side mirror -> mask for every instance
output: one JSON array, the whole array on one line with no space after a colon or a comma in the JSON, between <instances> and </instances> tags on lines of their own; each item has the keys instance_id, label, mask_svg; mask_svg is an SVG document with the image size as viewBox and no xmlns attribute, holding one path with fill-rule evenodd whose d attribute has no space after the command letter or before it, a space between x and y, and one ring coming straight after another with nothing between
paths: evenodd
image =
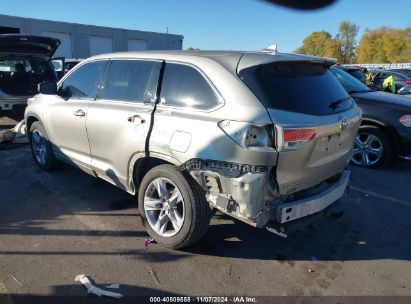
<instances>
[{"instance_id":1,"label":"side mirror","mask_svg":"<svg viewBox=\"0 0 411 304\"><path fill-rule=\"evenodd\" d=\"M42 94L49 95L56 95L57 93L57 83L53 81L47 81L40 83L38 86L38 92Z\"/></svg>"}]
</instances>

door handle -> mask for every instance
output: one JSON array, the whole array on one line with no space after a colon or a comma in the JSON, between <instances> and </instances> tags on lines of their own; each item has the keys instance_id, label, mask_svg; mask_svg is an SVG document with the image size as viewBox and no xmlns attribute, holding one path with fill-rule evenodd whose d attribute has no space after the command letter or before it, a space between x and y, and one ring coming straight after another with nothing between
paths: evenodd
<instances>
[{"instance_id":1,"label":"door handle","mask_svg":"<svg viewBox=\"0 0 411 304\"><path fill-rule=\"evenodd\" d=\"M79 109L73 113L75 116L84 117L85 116L85 112L83 110Z\"/></svg>"},{"instance_id":2,"label":"door handle","mask_svg":"<svg viewBox=\"0 0 411 304\"><path fill-rule=\"evenodd\" d=\"M135 116L131 116L127 118L128 121L133 123L137 125L143 124L145 123L145 119L143 118L139 115L133 115Z\"/></svg>"}]
</instances>

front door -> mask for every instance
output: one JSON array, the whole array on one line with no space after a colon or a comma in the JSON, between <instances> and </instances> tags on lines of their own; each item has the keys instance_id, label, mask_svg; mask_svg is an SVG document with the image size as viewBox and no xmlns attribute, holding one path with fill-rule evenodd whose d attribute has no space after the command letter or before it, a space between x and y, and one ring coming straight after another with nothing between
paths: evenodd
<instances>
[{"instance_id":1,"label":"front door","mask_svg":"<svg viewBox=\"0 0 411 304\"><path fill-rule=\"evenodd\" d=\"M89 167L91 163L90 150L86 127L86 121L88 112L90 105L94 102L101 80L106 65L106 61L94 61L82 65L71 73L59 85L59 96L52 96L48 107L47 120L48 133L53 146L54 153L76 164Z\"/></svg>"}]
</instances>

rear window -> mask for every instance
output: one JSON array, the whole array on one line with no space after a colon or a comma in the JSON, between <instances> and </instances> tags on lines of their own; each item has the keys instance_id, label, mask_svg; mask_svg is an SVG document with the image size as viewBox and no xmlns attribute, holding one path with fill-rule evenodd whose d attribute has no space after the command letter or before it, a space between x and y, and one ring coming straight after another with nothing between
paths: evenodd
<instances>
[{"instance_id":1,"label":"rear window","mask_svg":"<svg viewBox=\"0 0 411 304\"><path fill-rule=\"evenodd\" d=\"M352 107L354 103L348 94L327 68L320 64L316 64L307 62L277 62L256 66L239 71L240 78L244 81L267 108L273 108L286 111L296 112L313 115L325 115L343 111Z\"/></svg>"}]
</instances>

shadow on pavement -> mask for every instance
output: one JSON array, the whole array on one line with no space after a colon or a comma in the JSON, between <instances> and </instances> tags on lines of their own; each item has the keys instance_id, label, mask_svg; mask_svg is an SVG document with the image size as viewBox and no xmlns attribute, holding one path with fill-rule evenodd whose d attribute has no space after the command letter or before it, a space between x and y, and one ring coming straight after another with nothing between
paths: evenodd
<instances>
[{"instance_id":1,"label":"shadow on pavement","mask_svg":"<svg viewBox=\"0 0 411 304\"><path fill-rule=\"evenodd\" d=\"M351 203L347 205L344 218L334 221L330 221L296 232L285 239L271 233L263 229L257 229L219 214L215 216L206 236L198 243L181 252L166 249L154 244L150 252L131 247L124 249L118 248L104 252L93 250L84 251L79 249L52 251L20 251L1 248L0 255L57 255L124 255L151 262L164 262L182 259L198 255L247 259L290 261L308 260L312 259L330 261L389 259L411 260L411 224L407 215L411 210L411 206L392 203L380 198L353 191ZM8 189L0 198L0 235L56 237L78 236L93 239L100 237L113 238L143 238L147 235L138 218L135 198L113 186L89 176L64 164L57 172L49 173L42 172L34 164L28 149L18 149L19 156L1 153L2 160L0 174L3 189ZM139 220L129 230L91 229L65 229L57 226L62 217L69 215L84 216L88 218L117 218ZM396 174L399 180L386 180L385 188L393 187L397 194L409 193L409 170L402 167L386 169L383 174ZM365 169L353 168L353 180L363 180L358 183L362 188ZM401 183L408 184L407 188L399 191L394 188ZM19 166L14 165L13 161L19 161ZM48 224L54 228L44 227ZM366 176L370 174L367 169Z\"/></svg>"}]
</instances>

